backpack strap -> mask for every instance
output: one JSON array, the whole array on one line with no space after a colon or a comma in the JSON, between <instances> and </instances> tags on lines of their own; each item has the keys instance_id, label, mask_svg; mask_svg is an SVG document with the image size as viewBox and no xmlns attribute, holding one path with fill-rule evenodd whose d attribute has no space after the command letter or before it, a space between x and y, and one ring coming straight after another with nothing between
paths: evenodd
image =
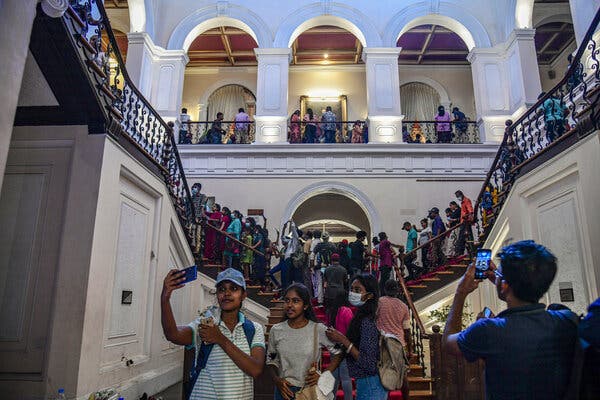
<instances>
[{"instance_id":1,"label":"backpack strap","mask_svg":"<svg viewBox=\"0 0 600 400\"><path fill-rule=\"evenodd\" d=\"M202 342L197 352L195 362L190 371L190 379L187 385L186 396L186 400L190 397L201 370L205 368L209 357L214 345L215 344L207 344ZM256 329L253 322L247 318L245 318L242 327L250 349L254 338Z\"/></svg>"}]
</instances>

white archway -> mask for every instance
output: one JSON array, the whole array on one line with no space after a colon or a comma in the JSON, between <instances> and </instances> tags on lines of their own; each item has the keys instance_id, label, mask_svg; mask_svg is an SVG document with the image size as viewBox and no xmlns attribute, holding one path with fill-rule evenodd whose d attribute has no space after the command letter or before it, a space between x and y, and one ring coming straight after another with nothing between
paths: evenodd
<instances>
[{"instance_id":1,"label":"white archway","mask_svg":"<svg viewBox=\"0 0 600 400\"><path fill-rule=\"evenodd\" d=\"M369 18L355 9L339 3L329 3L325 5L322 3L313 3L293 12L282 21L276 33L273 47L278 48L285 48L290 47L296 38L303 32L313 27L323 25L333 25L347 30L357 37L364 47L381 47L381 38L375 26L370 22Z\"/></svg>"},{"instance_id":2,"label":"white archway","mask_svg":"<svg viewBox=\"0 0 600 400\"><path fill-rule=\"evenodd\" d=\"M293 216L295 211L307 200L321 194L335 193L346 197L355 202L365 213L369 221L371 232L381 232L381 222L379 214L370 199L362 191L351 185L343 182L329 181L323 181L309 185L298 192L290 199L285 209L280 222L280 227Z\"/></svg>"},{"instance_id":3,"label":"white archway","mask_svg":"<svg viewBox=\"0 0 600 400\"><path fill-rule=\"evenodd\" d=\"M479 20L475 17L465 8L455 3L440 2L438 13L431 13L431 6L426 2L420 2L406 7L394 16L387 25L384 31L383 41L384 46L395 47L398 39L403 33L419 25L433 24L442 26L458 34L465 43L470 51L475 47L480 48L486 48L491 47L491 41L489 35Z\"/></svg>"},{"instance_id":4,"label":"white archway","mask_svg":"<svg viewBox=\"0 0 600 400\"><path fill-rule=\"evenodd\" d=\"M335 223L343 226L353 230L357 232L361 230L361 228L348 222L336 219L330 219L324 220L323 219L319 220L312 221L299 225L298 228L302 230L306 227L312 225L319 225L325 223L325 224L330 223Z\"/></svg>"},{"instance_id":5,"label":"white archway","mask_svg":"<svg viewBox=\"0 0 600 400\"><path fill-rule=\"evenodd\" d=\"M451 102L447 91L443 85L433 79L423 76L420 77L418 76L416 77L412 77L409 79L401 79L399 85L401 87L407 84L415 82L426 84L436 90L440 97L440 103L445 106L448 107Z\"/></svg>"},{"instance_id":6,"label":"white archway","mask_svg":"<svg viewBox=\"0 0 600 400\"><path fill-rule=\"evenodd\" d=\"M272 34L268 29L266 23L256 14L247 8L228 3L224 9L218 9L218 7L210 6L199 9L182 20L173 31L169 39L167 49L183 49L187 51L190 45L196 37L207 30L222 26L231 26L243 30L252 36L257 43L259 47L270 47L272 42Z\"/></svg>"},{"instance_id":7,"label":"white archway","mask_svg":"<svg viewBox=\"0 0 600 400\"><path fill-rule=\"evenodd\" d=\"M257 88L256 80L244 79L230 78L226 78L213 83L213 84L206 88L199 100L198 104L204 107L207 103L210 95L220 88L224 86L231 85L237 85L242 86L246 88L250 91L256 96L256 86Z\"/></svg>"}]
</instances>

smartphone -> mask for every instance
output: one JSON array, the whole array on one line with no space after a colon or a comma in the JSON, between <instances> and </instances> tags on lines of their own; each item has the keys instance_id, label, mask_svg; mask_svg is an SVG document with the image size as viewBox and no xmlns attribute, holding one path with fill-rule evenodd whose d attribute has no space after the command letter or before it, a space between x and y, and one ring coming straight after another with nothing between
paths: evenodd
<instances>
[{"instance_id":1,"label":"smartphone","mask_svg":"<svg viewBox=\"0 0 600 400\"><path fill-rule=\"evenodd\" d=\"M490 249L478 249L476 257L476 262L475 279L486 279L487 277L485 273L490 268L491 256L492 253Z\"/></svg>"},{"instance_id":2,"label":"smartphone","mask_svg":"<svg viewBox=\"0 0 600 400\"><path fill-rule=\"evenodd\" d=\"M198 266L194 265L181 270L181 272L185 272L184 278L186 279L181 283L187 283L193 281L197 279L197 267Z\"/></svg>"},{"instance_id":3,"label":"smartphone","mask_svg":"<svg viewBox=\"0 0 600 400\"><path fill-rule=\"evenodd\" d=\"M491 309L486 306L483 310L483 314L484 318L491 318L491 317L493 314L491 310Z\"/></svg>"}]
</instances>

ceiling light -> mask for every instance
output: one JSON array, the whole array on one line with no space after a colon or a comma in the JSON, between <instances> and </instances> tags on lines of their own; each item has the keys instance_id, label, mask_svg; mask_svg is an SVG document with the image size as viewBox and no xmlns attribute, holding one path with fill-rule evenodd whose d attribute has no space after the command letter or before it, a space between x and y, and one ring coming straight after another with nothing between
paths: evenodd
<instances>
[{"instance_id":1,"label":"ceiling light","mask_svg":"<svg viewBox=\"0 0 600 400\"><path fill-rule=\"evenodd\" d=\"M328 59L329 55L328 53L324 53L323 56L323 58Z\"/></svg>"}]
</instances>

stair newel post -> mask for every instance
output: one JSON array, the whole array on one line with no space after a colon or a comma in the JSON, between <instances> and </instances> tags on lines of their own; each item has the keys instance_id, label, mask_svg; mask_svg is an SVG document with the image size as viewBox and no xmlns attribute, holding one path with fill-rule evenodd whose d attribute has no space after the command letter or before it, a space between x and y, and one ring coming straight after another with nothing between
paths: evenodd
<instances>
[{"instance_id":1,"label":"stair newel post","mask_svg":"<svg viewBox=\"0 0 600 400\"><path fill-rule=\"evenodd\" d=\"M442 346L441 342L442 338L441 329L437 324L432 327L432 333L429 335L429 339L431 368L432 388L437 400L444 400L447 398L443 396L441 379L442 373Z\"/></svg>"}]
</instances>

